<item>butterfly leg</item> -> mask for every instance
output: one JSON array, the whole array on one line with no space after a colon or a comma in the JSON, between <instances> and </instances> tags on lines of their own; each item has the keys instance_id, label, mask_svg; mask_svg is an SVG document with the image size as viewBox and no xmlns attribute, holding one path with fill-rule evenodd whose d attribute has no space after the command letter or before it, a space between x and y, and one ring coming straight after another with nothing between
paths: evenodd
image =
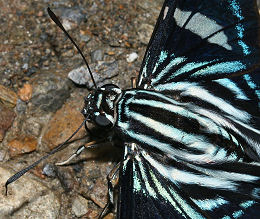
<instances>
[{"instance_id":1,"label":"butterfly leg","mask_svg":"<svg viewBox=\"0 0 260 219\"><path fill-rule=\"evenodd\" d=\"M131 84L132 88L136 88L137 86L137 78L135 77L131 77Z\"/></svg>"},{"instance_id":2,"label":"butterfly leg","mask_svg":"<svg viewBox=\"0 0 260 219\"><path fill-rule=\"evenodd\" d=\"M67 164L74 158L81 154L81 153L85 148L85 146L83 145L79 147L67 160L61 162L55 163L55 165L60 166L66 165Z\"/></svg>"},{"instance_id":3,"label":"butterfly leg","mask_svg":"<svg viewBox=\"0 0 260 219\"><path fill-rule=\"evenodd\" d=\"M109 211L114 205L114 196L113 192L115 187L117 184L117 182L114 182L116 175L117 177L118 172L121 162L117 163L107 176L108 188L108 200L106 205L102 211L99 217L99 219L103 218Z\"/></svg>"},{"instance_id":4,"label":"butterfly leg","mask_svg":"<svg viewBox=\"0 0 260 219\"><path fill-rule=\"evenodd\" d=\"M93 141L91 142L90 142L85 145L80 146L67 160L60 162L56 163L57 166L62 166L68 164L71 160L80 155L83 150L87 148L92 148L98 145L97 143L101 143L103 141Z\"/></svg>"}]
</instances>

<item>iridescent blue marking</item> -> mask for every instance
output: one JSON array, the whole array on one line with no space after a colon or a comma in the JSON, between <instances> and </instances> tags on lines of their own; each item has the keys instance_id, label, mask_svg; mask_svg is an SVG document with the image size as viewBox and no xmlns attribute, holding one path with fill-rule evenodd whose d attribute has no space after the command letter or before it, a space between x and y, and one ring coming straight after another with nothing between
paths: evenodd
<instances>
[{"instance_id":1,"label":"iridescent blue marking","mask_svg":"<svg viewBox=\"0 0 260 219\"><path fill-rule=\"evenodd\" d=\"M232 0L230 1L231 9L232 11L235 16L241 20L244 19L244 18L241 13L241 8L237 2L236 0Z\"/></svg>"},{"instance_id":2,"label":"iridescent blue marking","mask_svg":"<svg viewBox=\"0 0 260 219\"><path fill-rule=\"evenodd\" d=\"M248 201L241 203L240 206L245 209L246 209L250 207L256 203L256 202L252 200L248 200Z\"/></svg>"},{"instance_id":3,"label":"iridescent blue marking","mask_svg":"<svg viewBox=\"0 0 260 219\"><path fill-rule=\"evenodd\" d=\"M251 50L250 52L249 47L244 41L241 40L244 38L244 31L245 31L244 27L241 23L236 25L236 29L238 32L238 38L242 39L237 41L239 42L238 43L242 48L244 55L248 55L251 54ZM232 0L231 2L230 0L231 9L234 15L241 21L244 19L244 16L242 15L241 8L237 1L236 0Z\"/></svg>"},{"instance_id":4,"label":"iridescent blue marking","mask_svg":"<svg viewBox=\"0 0 260 219\"><path fill-rule=\"evenodd\" d=\"M235 211L232 215L235 219L240 217L245 213L241 210L237 211Z\"/></svg>"},{"instance_id":5,"label":"iridescent blue marking","mask_svg":"<svg viewBox=\"0 0 260 219\"><path fill-rule=\"evenodd\" d=\"M236 97L236 98L245 100L249 100L249 99L241 89L232 81L229 79L225 78L223 79L215 80L216 82L229 89L233 92L235 93Z\"/></svg>"},{"instance_id":6,"label":"iridescent blue marking","mask_svg":"<svg viewBox=\"0 0 260 219\"><path fill-rule=\"evenodd\" d=\"M171 188L169 188L170 191L174 198L179 204L185 212L190 218L199 219L204 219L205 217L201 215L195 210L192 207L192 206L187 203L176 191ZM186 218L186 216L183 217Z\"/></svg>"},{"instance_id":7,"label":"iridescent blue marking","mask_svg":"<svg viewBox=\"0 0 260 219\"><path fill-rule=\"evenodd\" d=\"M167 58L168 54L166 51L161 51L161 52L158 63L160 64L161 63Z\"/></svg>"},{"instance_id":8,"label":"iridescent blue marking","mask_svg":"<svg viewBox=\"0 0 260 219\"><path fill-rule=\"evenodd\" d=\"M236 28L238 32L238 37L242 39L244 36L244 30L245 30L242 24L238 24L237 26L236 24Z\"/></svg>"},{"instance_id":9,"label":"iridescent blue marking","mask_svg":"<svg viewBox=\"0 0 260 219\"><path fill-rule=\"evenodd\" d=\"M233 61L229 62L226 62L218 63L212 66L208 66L208 67L198 71L193 74L192 76L203 76L203 77L207 76L211 74L222 73L230 73L239 71L244 70L247 68L246 65L239 61Z\"/></svg>"},{"instance_id":10,"label":"iridescent blue marking","mask_svg":"<svg viewBox=\"0 0 260 219\"><path fill-rule=\"evenodd\" d=\"M255 188L252 192L252 195L257 198L259 199L260 197L260 189L259 188Z\"/></svg>"},{"instance_id":11,"label":"iridescent blue marking","mask_svg":"<svg viewBox=\"0 0 260 219\"><path fill-rule=\"evenodd\" d=\"M250 87L250 88L255 89L256 89L257 86L256 85L252 80L250 75L246 74L245 73L244 78L247 82Z\"/></svg>"},{"instance_id":12,"label":"iridescent blue marking","mask_svg":"<svg viewBox=\"0 0 260 219\"><path fill-rule=\"evenodd\" d=\"M209 199L201 200L191 199L203 210L210 210L210 211L216 208L217 208L222 205L226 204L230 203L229 202L221 198L216 198L218 199Z\"/></svg>"},{"instance_id":13,"label":"iridescent blue marking","mask_svg":"<svg viewBox=\"0 0 260 219\"><path fill-rule=\"evenodd\" d=\"M174 208L178 208L178 205L176 205L176 202L175 202L167 191L157 178L150 169L149 171L150 175L154 183L157 188L157 190L161 196L162 197L168 202L170 202L173 207L174 205Z\"/></svg>"},{"instance_id":14,"label":"iridescent blue marking","mask_svg":"<svg viewBox=\"0 0 260 219\"><path fill-rule=\"evenodd\" d=\"M168 54L166 51L161 51L161 54L160 54L158 62L156 62L156 64L153 70L152 74L154 74L154 71L155 73L157 69L160 64L167 58Z\"/></svg>"},{"instance_id":15,"label":"iridescent blue marking","mask_svg":"<svg viewBox=\"0 0 260 219\"><path fill-rule=\"evenodd\" d=\"M221 218L223 219L232 219L228 216L224 216L224 217Z\"/></svg>"},{"instance_id":16,"label":"iridescent blue marking","mask_svg":"<svg viewBox=\"0 0 260 219\"><path fill-rule=\"evenodd\" d=\"M181 95L184 96L191 96L200 98L200 99L210 103L210 104L214 105L234 118L239 119L237 120L248 122L248 120L252 117L246 111L238 109L222 98L218 97L202 87L197 85L196 83L182 82L178 82L176 83L170 83L157 86L156 88L160 90L166 90L170 88L171 88L176 91L178 90L182 91Z\"/></svg>"},{"instance_id":17,"label":"iridescent blue marking","mask_svg":"<svg viewBox=\"0 0 260 219\"><path fill-rule=\"evenodd\" d=\"M251 53L251 51L250 51L248 46L241 40L239 40L238 43L242 48L243 49L243 53L246 55L252 54Z\"/></svg>"},{"instance_id":18,"label":"iridescent blue marking","mask_svg":"<svg viewBox=\"0 0 260 219\"><path fill-rule=\"evenodd\" d=\"M147 65L149 61L150 57L149 55L148 55L143 69L141 73L139 74L141 75L140 80L138 85L140 85L142 81L142 78L147 76Z\"/></svg>"},{"instance_id":19,"label":"iridescent blue marking","mask_svg":"<svg viewBox=\"0 0 260 219\"><path fill-rule=\"evenodd\" d=\"M94 112L95 117L96 116L99 116L101 114L98 112Z\"/></svg>"},{"instance_id":20,"label":"iridescent blue marking","mask_svg":"<svg viewBox=\"0 0 260 219\"><path fill-rule=\"evenodd\" d=\"M132 118L133 118L141 122L151 129L153 129L162 135L170 138L176 141L181 142L187 145L194 143L194 141L198 141L198 139L203 138L202 136L193 134L189 134L172 126L156 121L148 117L146 117L138 113L132 112L130 114ZM170 149L166 150L170 153L174 153L171 149L169 150ZM158 145L157 146L160 150L160 145ZM150 135L149 138L151 138Z\"/></svg>"},{"instance_id":21,"label":"iridescent blue marking","mask_svg":"<svg viewBox=\"0 0 260 219\"><path fill-rule=\"evenodd\" d=\"M206 66L211 63L215 61L213 60L214 61L200 62L193 62L189 63L178 69L175 73L170 76L169 75L169 79L172 79L177 76L188 72L201 67Z\"/></svg>"},{"instance_id":22,"label":"iridescent blue marking","mask_svg":"<svg viewBox=\"0 0 260 219\"><path fill-rule=\"evenodd\" d=\"M255 90L256 94L260 100L260 90L256 90L256 92ZM260 103L259 101L258 106L260 109Z\"/></svg>"},{"instance_id":23,"label":"iridescent blue marking","mask_svg":"<svg viewBox=\"0 0 260 219\"><path fill-rule=\"evenodd\" d=\"M146 172L142 163L143 162L138 162L139 170L140 168L141 175L144 180L145 185L146 189L150 196L151 196L156 199L158 198L157 195L157 194L153 188L149 183L149 181L147 177Z\"/></svg>"},{"instance_id":24,"label":"iridescent blue marking","mask_svg":"<svg viewBox=\"0 0 260 219\"><path fill-rule=\"evenodd\" d=\"M246 74L243 76L250 88L254 90L256 95L257 95L258 99L260 100L260 90L256 90L258 87L257 86L252 79L250 75ZM260 101L258 104L259 108L260 106Z\"/></svg>"},{"instance_id":25,"label":"iridescent blue marking","mask_svg":"<svg viewBox=\"0 0 260 219\"><path fill-rule=\"evenodd\" d=\"M151 83L152 85L162 78L165 74L169 74L170 70L173 66L176 66L183 62L187 60L187 58L183 57L179 57L175 58L160 72L155 79L152 79L152 83Z\"/></svg>"}]
</instances>

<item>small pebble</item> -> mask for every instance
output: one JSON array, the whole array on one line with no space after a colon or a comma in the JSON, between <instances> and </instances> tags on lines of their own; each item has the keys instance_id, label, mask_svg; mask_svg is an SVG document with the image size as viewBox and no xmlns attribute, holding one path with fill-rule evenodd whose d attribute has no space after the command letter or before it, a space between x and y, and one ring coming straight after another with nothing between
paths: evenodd
<instances>
[{"instance_id":1,"label":"small pebble","mask_svg":"<svg viewBox=\"0 0 260 219\"><path fill-rule=\"evenodd\" d=\"M103 55L104 55L102 50L96 50L92 53L91 54L91 58L92 62L101 61L103 60Z\"/></svg>"},{"instance_id":2,"label":"small pebble","mask_svg":"<svg viewBox=\"0 0 260 219\"><path fill-rule=\"evenodd\" d=\"M46 164L43 169L43 174L49 177L54 177L56 176L57 168L55 165L51 164Z\"/></svg>"},{"instance_id":3,"label":"small pebble","mask_svg":"<svg viewBox=\"0 0 260 219\"><path fill-rule=\"evenodd\" d=\"M25 83L21 89L19 89L18 94L19 97L22 101L27 102L31 99L32 95L32 86L30 84L26 83L26 85Z\"/></svg>"},{"instance_id":4,"label":"small pebble","mask_svg":"<svg viewBox=\"0 0 260 219\"><path fill-rule=\"evenodd\" d=\"M88 211L88 200L87 200L81 196L77 196L74 200L72 204L72 211L77 217L81 217L87 213Z\"/></svg>"},{"instance_id":5,"label":"small pebble","mask_svg":"<svg viewBox=\"0 0 260 219\"><path fill-rule=\"evenodd\" d=\"M126 59L128 63L132 63L133 62L139 57L137 53L133 52L134 53L128 54Z\"/></svg>"}]
</instances>

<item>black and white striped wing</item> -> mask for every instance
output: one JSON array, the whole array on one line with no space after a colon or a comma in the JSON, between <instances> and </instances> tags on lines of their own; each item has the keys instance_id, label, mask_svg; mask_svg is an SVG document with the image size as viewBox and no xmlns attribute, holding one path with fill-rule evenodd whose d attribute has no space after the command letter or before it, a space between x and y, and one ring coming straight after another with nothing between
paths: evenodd
<instances>
[{"instance_id":1,"label":"black and white striped wing","mask_svg":"<svg viewBox=\"0 0 260 219\"><path fill-rule=\"evenodd\" d=\"M260 214L260 169L259 165L260 157L260 90L259 17L255 1L251 0L166 0L161 12L142 65L138 81L137 89L124 91L121 99L118 104L118 115L116 127L130 144L126 147L126 151L120 175L120 193L118 205L118 218L252 218L257 218Z\"/></svg>"},{"instance_id":2,"label":"black and white striped wing","mask_svg":"<svg viewBox=\"0 0 260 219\"><path fill-rule=\"evenodd\" d=\"M260 52L259 47L260 27L258 10L255 0L198 0L194 1L188 0L166 0L164 4L147 50L139 76L138 87L146 89L158 91L179 101L193 103L203 109L212 110L221 115L225 115L232 120L235 127L249 139L247 143L251 142L250 147L246 147L248 151L252 149L253 152L247 152L252 154L254 160L260 160L260 144L259 140L260 120Z\"/></svg>"},{"instance_id":3,"label":"black and white striped wing","mask_svg":"<svg viewBox=\"0 0 260 219\"><path fill-rule=\"evenodd\" d=\"M198 0L194 1L188 0L178 0L170 1L166 0L161 12L151 40L148 47L140 73L138 87L157 91L184 103L192 103L193 107L192 111L200 110L204 112L203 116L210 117L221 125L226 125L209 113L213 112L232 121L232 129L237 131L240 135L239 144L243 145L245 151L254 161L260 161L260 56L259 43L260 29L259 16L255 0Z\"/></svg>"},{"instance_id":4,"label":"black and white striped wing","mask_svg":"<svg viewBox=\"0 0 260 219\"><path fill-rule=\"evenodd\" d=\"M166 0L164 4L151 39L146 52L140 72L138 83L138 87L143 88L152 88L159 91L161 86L166 84L174 89L175 82L186 81L193 81L210 80L230 77L248 72L254 74L253 70L259 66L260 57L259 50L259 17L255 0Z\"/></svg>"},{"instance_id":5,"label":"black and white striped wing","mask_svg":"<svg viewBox=\"0 0 260 219\"><path fill-rule=\"evenodd\" d=\"M137 89L125 91L123 96L119 102L117 127L125 137L130 144L126 144L126 150L120 176L120 197L118 205L118 218L203 218L242 217L257 218L260 212L260 163L254 162L259 159L256 149L259 148L259 131L245 123L238 127L234 114L233 118L212 109L203 108L196 103L181 103L160 92ZM237 111L238 115L242 115L242 111Z\"/></svg>"},{"instance_id":6,"label":"black and white striped wing","mask_svg":"<svg viewBox=\"0 0 260 219\"><path fill-rule=\"evenodd\" d=\"M120 176L120 197L118 206L117 218L129 219L131 218L138 219L142 218L157 219L180 218L222 218L226 219L235 218L246 218L255 219L259 218L260 212L260 190L259 186L260 168L259 164L245 164L234 163L197 165L170 159L166 159L161 156L150 154L144 151L140 151L132 146L126 150L125 159L122 165Z\"/></svg>"}]
</instances>

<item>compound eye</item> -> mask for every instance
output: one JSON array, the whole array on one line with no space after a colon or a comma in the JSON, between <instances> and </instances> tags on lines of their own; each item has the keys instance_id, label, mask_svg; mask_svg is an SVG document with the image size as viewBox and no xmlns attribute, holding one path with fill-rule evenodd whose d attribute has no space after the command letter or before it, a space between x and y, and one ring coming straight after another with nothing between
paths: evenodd
<instances>
[{"instance_id":1,"label":"compound eye","mask_svg":"<svg viewBox=\"0 0 260 219\"><path fill-rule=\"evenodd\" d=\"M112 126L112 125L111 121L107 119L105 115L99 115L95 117L95 122L100 126L105 127Z\"/></svg>"},{"instance_id":2,"label":"compound eye","mask_svg":"<svg viewBox=\"0 0 260 219\"><path fill-rule=\"evenodd\" d=\"M87 109L85 108L83 108L81 112L86 118L87 113Z\"/></svg>"}]
</instances>

